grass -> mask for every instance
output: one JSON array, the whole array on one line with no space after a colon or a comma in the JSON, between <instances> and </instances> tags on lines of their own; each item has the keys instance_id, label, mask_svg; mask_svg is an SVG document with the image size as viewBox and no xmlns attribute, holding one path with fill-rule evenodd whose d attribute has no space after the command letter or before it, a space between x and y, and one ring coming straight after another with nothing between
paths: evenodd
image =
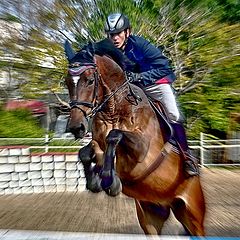
<instances>
[{"instance_id":1,"label":"grass","mask_svg":"<svg viewBox=\"0 0 240 240\"><path fill-rule=\"evenodd\" d=\"M83 145L84 144L80 142L82 141L76 141L73 139L52 139L47 143L46 143L44 138L34 139L35 138L15 139L17 138L10 139L0 138L0 146L31 146L31 153L44 153L46 149L42 147L49 147L47 152L78 152L78 151ZM58 148L50 148L53 146L58 146ZM63 148L65 147L74 147L72 148ZM39 146L41 148L36 148Z\"/></svg>"}]
</instances>

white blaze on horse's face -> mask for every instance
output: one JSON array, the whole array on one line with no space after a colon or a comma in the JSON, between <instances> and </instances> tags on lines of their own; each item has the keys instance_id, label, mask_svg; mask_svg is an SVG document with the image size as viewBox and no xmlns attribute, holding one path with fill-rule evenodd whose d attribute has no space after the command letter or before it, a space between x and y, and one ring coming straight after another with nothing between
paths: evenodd
<instances>
[{"instance_id":1,"label":"white blaze on horse's face","mask_svg":"<svg viewBox=\"0 0 240 240\"><path fill-rule=\"evenodd\" d=\"M78 81L80 78L80 76L72 76L73 81L75 85L76 88Z\"/></svg>"}]
</instances>

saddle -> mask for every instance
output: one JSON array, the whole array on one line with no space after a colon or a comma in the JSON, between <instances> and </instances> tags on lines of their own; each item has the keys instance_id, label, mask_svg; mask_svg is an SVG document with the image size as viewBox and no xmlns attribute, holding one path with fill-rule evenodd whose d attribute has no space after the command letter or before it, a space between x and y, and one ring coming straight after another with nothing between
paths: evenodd
<instances>
[{"instance_id":1,"label":"saddle","mask_svg":"<svg viewBox=\"0 0 240 240\"><path fill-rule=\"evenodd\" d=\"M159 121L160 127L164 129L163 134L164 142L169 142L175 146L177 146L177 143L174 138L174 134L173 129L169 122L167 115L166 115L163 107L160 102L156 101L154 101L150 98L148 97L149 102L157 116Z\"/></svg>"}]
</instances>

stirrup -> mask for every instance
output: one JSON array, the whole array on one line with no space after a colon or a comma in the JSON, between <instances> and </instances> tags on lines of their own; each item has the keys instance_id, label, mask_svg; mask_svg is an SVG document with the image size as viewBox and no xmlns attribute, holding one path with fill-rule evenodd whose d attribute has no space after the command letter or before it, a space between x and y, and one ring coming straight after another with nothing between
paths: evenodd
<instances>
[{"instance_id":1,"label":"stirrup","mask_svg":"<svg viewBox=\"0 0 240 240\"><path fill-rule=\"evenodd\" d=\"M184 171L187 177L195 176L199 176L199 171L197 166L191 161L185 161L184 164Z\"/></svg>"},{"instance_id":2,"label":"stirrup","mask_svg":"<svg viewBox=\"0 0 240 240\"><path fill-rule=\"evenodd\" d=\"M188 152L186 153L184 153L184 159L185 157L184 166L183 165L185 173L187 176L188 177L195 176L199 176L200 172L199 174L198 162L197 159Z\"/></svg>"}]
</instances>

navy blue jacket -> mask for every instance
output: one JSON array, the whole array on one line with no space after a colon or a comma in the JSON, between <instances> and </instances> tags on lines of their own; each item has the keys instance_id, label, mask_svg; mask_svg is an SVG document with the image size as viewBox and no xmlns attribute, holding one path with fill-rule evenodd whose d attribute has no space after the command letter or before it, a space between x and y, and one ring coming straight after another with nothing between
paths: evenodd
<instances>
[{"instance_id":1,"label":"navy blue jacket","mask_svg":"<svg viewBox=\"0 0 240 240\"><path fill-rule=\"evenodd\" d=\"M142 85L143 84L146 86L156 83L172 83L176 78L176 77L171 67L170 67L168 59L162 54L161 50L153 45L148 41L141 37L134 35L129 35L124 51L125 56L127 56L125 63L126 65L126 70L133 72L140 73Z\"/></svg>"}]
</instances>

